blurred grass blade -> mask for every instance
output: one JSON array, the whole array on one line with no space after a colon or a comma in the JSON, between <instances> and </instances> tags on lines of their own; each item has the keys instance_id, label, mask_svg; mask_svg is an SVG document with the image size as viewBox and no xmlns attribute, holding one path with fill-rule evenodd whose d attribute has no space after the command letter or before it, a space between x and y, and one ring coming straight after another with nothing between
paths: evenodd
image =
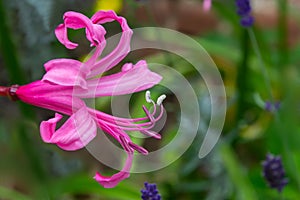
<instances>
[{"instance_id":1,"label":"blurred grass blade","mask_svg":"<svg viewBox=\"0 0 300 200\"><path fill-rule=\"evenodd\" d=\"M5 63L6 68L10 77L10 81L14 84L22 84L26 83L25 73L26 74L20 66L18 58L18 54L10 31L8 26L6 17L5 8L2 0L0 0L0 22L1 20L0 27L0 50L2 54L2 57ZM36 147L35 143L30 139L29 135L32 131L27 128L24 122L28 119L30 120L34 120L35 116L34 112L29 105L20 102L19 107L21 111L22 115L22 122L16 124L19 129L18 133L20 145L24 150L26 152L27 158L30 161L32 169L39 181L44 182L47 176L44 168L42 164L40 152Z\"/></svg>"},{"instance_id":2,"label":"blurred grass blade","mask_svg":"<svg viewBox=\"0 0 300 200\"><path fill-rule=\"evenodd\" d=\"M0 0L0 22L1 20L0 27L0 49L8 71L9 72L10 80L16 83L21 84L25 83L25 78L21 68L19 67L19 63L17 57L14 55L16 55L16 51L15 46L11 37L11 36L7 22L5 10L2 0Z\"/></svg>"},{"instance_id":3,"label":"blurred grass blade","mask_svg":"<svg viewBox=\"0 0 300 200\"><path fill-rule=\"evenodd\" d=\"M279 57L278 65L278 69L282 69L286 65L289 63L289 57L288 40L288 36L287 38L288 32L288 4L287 0L278 0L278 11L279 15L278 20L278 42L279 46L278 51L278 59Z\"/></svg>"},{"instance_id":4,"label":"blurred grass blade","mask_svg":"<svg viewBox=\"0 0 300 200\"><path fill-rule=\"evenodd\" d=\"M19 64L18 58L17 57L17 53L14 42L13 41L11 37L11 35L8 24L7 23L6 15L2 0L0 0L0 22L1 20L0 27L0 49L2 56L3 59L10 78L10 81L14 84L22 84L26 83L25 73L23 71ZM25 104L19 104L21 110L23 115L28 118L32 119L34 118L34 114L29 106Z\"/></svg>"},{"instance_id":5,"label":"blurred grass blade","mask_svg":"<svg viewBox=\"0 0 300 200\"><path fill-rule=\"evenodd\" d=\"M228 144L223 144L221 148L221 155L226 169L229 175L229 176L236 187L237 195L238 195L236 199L245 200L251 200L258 199L258 198L251 184L242 168L233 151Z\"/></svg>"}]
</instances>

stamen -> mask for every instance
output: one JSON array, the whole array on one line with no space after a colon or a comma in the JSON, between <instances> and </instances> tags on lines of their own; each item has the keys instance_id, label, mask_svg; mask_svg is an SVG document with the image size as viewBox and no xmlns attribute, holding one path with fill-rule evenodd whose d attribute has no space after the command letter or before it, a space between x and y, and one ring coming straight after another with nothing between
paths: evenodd
<instances>
[{"instance_id":1,"label":"stamen","mask_svg":"<svg viewBox=\"0 0 300 200\"><path fill-rule=\"evenodd\" d=\"M146 96L146 100L148 100L153 104L154 108L152 112L151 112L143 105L142 109L143 109L146 115L146 117L130 119L131 118L123 118L117 117L98 111L93 110L89 110L96 120L96 121L99 125L100 126L105 126L111 128L115 128L124 131L138 131L145 135L158 139L161 139L161 135L156 132L149 130L151 129L155 126L156 122L160 120L162 117L164 113L164 109L162 104L163 100L167 97L164 94L160 96L157 100L157 105L150 97L150 93L151 92L147 91ZM126 151L131 152L133 151L128 143L129 142L124 135L120 136L120 134L119 134L121 146L122 145ZM157 106L159 106L159 114L157 117ZM144 121L148 120L147 121L149 122L142 122Z\"/></svg>"},{"instance_id":2,"label":"stamen","mask_svg":"<svg viewBox=\"0 0 300 200\"><path fill-rule=\"evenodd\" d=\"M147 103L151 103L154 101L151 99L151 95L150 91L146 91L145 96L145 100L146 98Z\"/></svg>"},{"instance_id":3,"label":"stamen","mask_svg":"<svg viewBox=\"0 0 300 200\"><path fill-rule=\"evenodd\" d=\"M152 113L151 115L147 108L143 105L142 107L145 113L148 117L151 122L155 121L154 120Z\"/></svg>"},{"instance_id":4,"label":"stamen","mask_svg":"<svg viewBox=\"0 0 300 200\"><path fill-rule=\"evenodd\" d=\"M88 108L89 112L95 114L97 118L106 119L106 120L109 119L109 121L118 122L130 123L135 122L144 121L149 119L148 117L136 118L124 118L113 116L109 114L96 110L91 110L93 109ZM154 116L154 113L153 114Z\"/></svg>"},{"instance_id":5,"label":"stamen","mask_svg":"<svg viewBox=\"0 0 300 200\"><path fill-rule=\"evenodd\" d=\"M161 105L163 101L166 97L166 95L164 94L160 96L157 100L157 105Z\"/></svg>"},{"instance_id":6,"label":"stamen","mask_svg":"<svg viewBox=\"0 0 300 200\"><path fill-rule=\"evenodd\" d=\"M148 151L142 147L137 145L138 144L131 143L130 141L129 146L131 147L140 153L144 155L147 155L148 153Z\"/></svg>"},{"instance_id":7,"label":"stamen","mask_svg":"<svg viewBox=\"0 0 300 200\"><path fill-rule=\"evenodd\" d=\"M118 121L114 119L111 119L103 117L100 112L97 112L96 115L93 116L95 117L97 124L98 122L100 126L105 125L119 129L125 130L128 131L139 131L143 129L149 129L153 127L154 123L150 121L148 122L136 124L137 123L131 123L133 122L129 120L127 121ZM146 119L142 118L143 119L139 121L149 120L149 117L144 118ZM157 121L160 119L155 119L153 120ZM96 112L92 113L95 114L95 113Z\"/></svg>"},{"instance_id":8,"label":"stamen","mask_svg":"<svg viewBox=\"0 0 300 200\"><path fill-rule=\"evenodd\" d=\"M124 136L120 135L119 137L121 145L123 146L124 150L128 152L133 153L132 149L129 145Z\"/></svg>"},{"instance_id":9,"label":"stamen","mask_svg":"<svg viewBox=\"0 0 300 200\"><path fill-rule=\"evenodd\" d=\"M154 138L157 139L161 139L161 135L154 131L148 130L141 130L140 132L144 134Z\"/></svg>"}]
</instances>

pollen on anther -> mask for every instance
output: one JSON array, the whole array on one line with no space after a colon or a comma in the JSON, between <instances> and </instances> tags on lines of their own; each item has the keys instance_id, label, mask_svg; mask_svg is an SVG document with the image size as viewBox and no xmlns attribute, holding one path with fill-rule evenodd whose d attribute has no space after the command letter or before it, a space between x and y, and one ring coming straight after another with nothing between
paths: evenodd
<instances>
[{"instance_id":1,"label":"pollen on anther","mask_svg":"<svg viewBox=\"0 0 300 200\"><path fill-rule=\"evenodd\" d=\"M145 96L145 100L146 98L147 103L151 103L152 102L151 95L150 91L146 91Z\"/></svg>"},{"instance_id":2,"label":"pollen on anther","mask_svg":"<svg viewBox=\"0 0 300 200\"><path fill-rule=\"evenodd\" d=\"M161 105L163 101L166 97L166 95L164 94L160 96L157 100L157 105Z\"/></svg>"}]
</instances>

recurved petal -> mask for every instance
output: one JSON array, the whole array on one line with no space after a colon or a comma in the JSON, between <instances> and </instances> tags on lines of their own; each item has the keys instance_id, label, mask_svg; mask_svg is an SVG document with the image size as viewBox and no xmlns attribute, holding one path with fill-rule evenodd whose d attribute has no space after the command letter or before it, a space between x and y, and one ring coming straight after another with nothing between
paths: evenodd
<instances>
[{"instance_id":1,"label":"recurved petal","mask_svg":"<svg viewBox=\"0 0 300 200\"><path fill-rule=\"evenodd\" d=\"M67 32L67 28L75 29L86 28L87 39L95 46L101 43L104 38L105 32L104 28L99 26L100 25L94 26L94 25L90 19L84 15L80 13L72 11L71 11L64 13L64 23L59 25L56 29L55 32L56 36L60 42L64 45L69 49L73 49L77 47L79 45L77 44L72 42L68 39Z\"/></svg>"},{"instance_id":2,"label":"recurved petal","mask_svg":"<svg viewBox=\"0 0 300 200\"><path fill-rule=\"evenodd\" d=\"M55 34L60 43L62 43L66 48L70 49L74 49L79 45L76 43L74 43L69 40L67 34L67 26L66 28L65 24L60 24L55 30Z\"/></svg>"},{"instance_id":3,"label":"recurved petal","mask_svg":"<svg viewBox=\"0 0 300 200\"><path fill-rule=\"evenodd\" d=\"M96 13L95 13L91 19L94 24L101 24L113 21L117 21L120 25L122 29L122 34L119 43L115 49L110 53L95 64L92 68L91 73L89 77L92 77L107 71L116 65L129 53L130 49L130 45L131 37L133 32L132 31L129 27L125 18L115 15L117 14L113 11L100 11Z\"/></svg>"},{"instance_id":4,"label":"recurved petal","mask_svg":"<svg viewBox=\"0 0 300 200\"><path fill-rule=\"evenodd\" d=\"M70 59L53 59L55 60L51 60L44 64L46 72L47 73L43 76L42 81L46 81L52 83L63 86L78 86L84 89L88 88L87 87L86 78L88 72L88 68L84 66L84 64L76 60Z\"/></svg>"},{"instance_id":5,"label":"recurved petal","mask_svg":"<svg viewBox=\"0 0 300 200\"><path fill-rule=\"evenodd\" d=\"M118 73L102 77L98 79L88 80L87 82L88 86L88 90L84 91L85 90L76 90L76 96L88 98L104 96L109 96L118 95L129 94L140 91L145 90L152 87L161 81L162 77L160 75L153 72L149 70L145 61L140 61L132 67L128 67L131 65L125 64L126 69Z\"/></svg>"},{"instance_id":6,"label":"recurved petal","mask_svg":"<svg viewBox=\"0 0 300 200\"><path fill-rule=\"evenodd\" d=\"M104 187L106 188L110 188L114 187L121 181L129 177L130 176L130 172L129 172L132 165L133 156L133 152L127 152L127 157L125 165L121 171L115 174L110 177L101 175L98 171L94 177L95 180Z\"/></svg>"},{"instance_id":7,"label":"recurved petal","mask_svg":"<svg viewBox=\"0 0 300 200\"><path fill-rule=\"evenodd\" d=\"M96 135L97 131L97 127L95 122L92 117L88 112L87 107L82 107L67 120L59 129L55 131L56 125L58 121L63 117L57 113L54 118L50 119L47 121L43 121L40 126L40 131L43 141L47 143L51 143L55 144L61 148L68 151L72 151L80 149L87 145Z\"/></svg>"}]
</instances>

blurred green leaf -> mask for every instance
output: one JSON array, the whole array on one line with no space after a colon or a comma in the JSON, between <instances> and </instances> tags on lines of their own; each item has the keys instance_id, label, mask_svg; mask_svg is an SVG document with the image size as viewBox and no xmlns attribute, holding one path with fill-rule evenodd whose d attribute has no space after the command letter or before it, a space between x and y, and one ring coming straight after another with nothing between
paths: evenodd
<instances>
[{"instance_id":1,"label":"blurred green leaf","mask_svg":"<svg viewBox=\"0 0 300 200\"><path fill-rule=\"evenodd\" d=\"M100 185L91 177L84 175L72 175L72 176L60 179L54 181L49 189L55 198L59 198L63 195L68 194L76 195L74 194L85 194L96 195L103 198L107 199L118 200L126 200L130 199L132 200L136 200L140 199L140 190L142 186L139 187L135 185L131 184L126 180L122 182L115 187L110 189L104 188Z\"/></svg>"},{"instance_id":2,"label":"blurred green leaf","mask_svg":"<svg viewBox=\"0 0 300 200\"><path fill-rule=\"evenodd\" d=\"M226 169L229 174L230 177L234 184L235 185L237 194L236 199L245 200L251 200L258 199L258 197L253 187L247 177L247 175L244 170L242 165L240 165L238 160L234 152L230 147L228 144L223 143L220 149L222 158Z\"/></svg>"},{"instance_id":3,"label":"blurred green leaf","mask_svg":"<svg viewBox=\"0 0 300 200\"><path fill-rule=\"evenodd\" d=\"M18 200L32 200L31 198L17 191L10 188L5 187L1 186L0 187L0 199Z\"/></svg>"}]
</instances>

